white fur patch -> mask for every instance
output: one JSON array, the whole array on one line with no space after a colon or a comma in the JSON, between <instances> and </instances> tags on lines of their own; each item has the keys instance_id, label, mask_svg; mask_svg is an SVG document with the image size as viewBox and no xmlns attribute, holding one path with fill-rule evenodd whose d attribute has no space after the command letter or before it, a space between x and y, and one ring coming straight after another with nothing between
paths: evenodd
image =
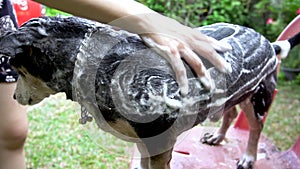
<instances>
[{"instance_id":1,"label":"white fur patch","mask_svg":"<svg viewBox=\"0 0 300 169\"><path fill-rule=\"evenodd\" d=\"M279 54L281 58L281 59L285 59L288 55L289 52L291 48L290 42L289 44L288 40L284 40L286 41L277 41L271 44L275 45L280 46L281 50L281 52Z\"/></svg>"},{"instance_id":2,"label":"white fur patch","mask_svg":"<svg viewBox=\"0 0 300 169\"><path fill-rule=\"evenodd\" d=\"M251 168L249 167L253 166L255 159L255 157L246 153L245 153L238 163L238 167L239 166L238 168L240 168L240 167L245 168Z\"/></svg>"}]
</instances>

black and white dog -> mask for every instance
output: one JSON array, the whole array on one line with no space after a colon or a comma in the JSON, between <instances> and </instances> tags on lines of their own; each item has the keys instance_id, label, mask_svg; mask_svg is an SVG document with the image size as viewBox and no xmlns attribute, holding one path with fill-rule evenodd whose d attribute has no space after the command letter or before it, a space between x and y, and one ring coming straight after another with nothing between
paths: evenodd
<instances>
[{"instance_id":1,"label":"black and white dog","mask_svg":"<svg viewBox=\"0 0 300 169\"><path fill-rule=\"evenodd\" d=\"M224 139L226 131L237 113L234 105L239 104L245 112L250 128L249 142L246 151L239 161L237 168L242 169L252 168L256 156L258 140L263 127L262 119L271 104L273 94L276 84L276 69L278 61L274 48L283 49L282 45L273 45L261 35L251 29L236 25L221 23L199 28L202 33L228 43L232 46L232 50L221 54L232 66L233 73L224 75L202 58L213 80L214 86L213 90L206 90L196 77L194 72L186 65L189 82L189 92L187 96L181 96L174 74L168 62L143 43L138 36L121 30L116 30L109 26L73 17L65 18L53 17L55 18L44 17L30 20L17 30L5 33L0 40L0 54L10 58L10 63L19 75L15 97L19 103L32 106L52 94L65 91L67 98L79 102L82 107L82 124L89 120L91 114L100 128L124 140L136 142L142 155L141 167L145 169L168 169L172 150L178 135L207 119L216 120L223 115L223 127L215 134L206 134L202 142L213 145L218 144ZM289 41L287 51L299 41L299 35Z\"/></svg>"}]
</instances>

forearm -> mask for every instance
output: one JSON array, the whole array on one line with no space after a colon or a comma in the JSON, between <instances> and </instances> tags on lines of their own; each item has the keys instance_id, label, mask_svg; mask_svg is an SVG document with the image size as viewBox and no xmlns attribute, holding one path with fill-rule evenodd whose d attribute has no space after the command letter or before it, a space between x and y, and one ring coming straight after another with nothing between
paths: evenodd
<instances>
[{"instance_id":1,"label":"forearm","mask_svg":"<svg viewBox=\"0 0 300 169\"><path fill-rule=\"evenodd\" d=\"M49 7L55 8L69 13L77 16L86 18L104 23L110 23L118 19L130 16L138 16L144 14L155 13L154 11L143 5L135 1L131 0L33 0ZM135 23L136 27L140 23L141 27L146 23L141 23L145 21L139 17L132 17L133 21L129 21ZM127 30L136 33L138 33L134 30ZM118 26L122 28L122 25L114 25ZM131 29L126 27L125 29Z\"/></svg>"}]
</instances>

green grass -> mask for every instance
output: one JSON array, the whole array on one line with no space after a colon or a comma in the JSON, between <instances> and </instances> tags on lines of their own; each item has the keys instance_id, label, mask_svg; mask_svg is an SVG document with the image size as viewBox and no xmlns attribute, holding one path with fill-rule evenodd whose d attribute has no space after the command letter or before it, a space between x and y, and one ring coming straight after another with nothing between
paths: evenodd
<instances>
[{"instance_id":1,"label":"green grass","mask_svg":"<svg viewBox=\"0 0 300 169\"><path fill-rule=\"evenodd\" d=\"M263 132L269 139L273 141L278 148L282 150L286 150L290 148L295 142L300 134L300 85L294 83L288 82L284 82L280 81L277 87L278 89L278 93L274 101L270 110Z\"/></svg>"},{"instance_id":2,"label":"green grass","mask_svg":"<svg viewBox=\"0 0 300 169\"><path fill-rule=\"evenodd\" d=\"M96 127L94 123L90 123L87 125L80 125L78 121L80 109L78 105L70 101L65 100L64 95L59 94L45 100L41 104L28 108L29 128L29 133L25 149L28 169L124 169L129 168L130 159L133 145L116 138L109 134L103 132ZM281 149L285 150L291 147L300 133L300 86L292 83L285 82L278 85L279 92L273 104L266 122L263 133Z\"/></svg>"},{"instance_id":3,"label":"green grass","mask_svg":"<svg viewBox=\"0 0 300 169\"><path fill-rule=\"evenodd\" d=\"M94 169L119 168L117 169L129 168L130 156L132 152L132 144L120 140L115 138L111 135L100 130L92 123L83 126L78 123L80 109L78 105L70 101L66 101L64 95L59 94L45 100L41 104L28 108L29 128L29 133L26 146L25 148L27 161L27 168L34 169Z\"/></svg>"}]
</instances>

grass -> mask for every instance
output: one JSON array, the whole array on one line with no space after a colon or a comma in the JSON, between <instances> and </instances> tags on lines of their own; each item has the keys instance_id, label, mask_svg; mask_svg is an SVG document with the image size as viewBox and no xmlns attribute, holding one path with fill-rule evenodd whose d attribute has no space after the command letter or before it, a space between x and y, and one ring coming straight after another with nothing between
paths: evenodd
<instances>
[{"instance_id":1,"label":"grass","mask_svg":"<svg viewBox=\"0 0 300 169\"><path fill-rule=\"evenodd\" d=\"M300 85L294 83L288 82L284 82L280 81L278 85L278 93L273 103L268 116L266 123L264 127L263 133L274 142L277 147L282 150L286 150L290 148L295 142L300 134Z\"/></svg>"},{"instance_id":2,"label":"grass","mask_svg":"<svg viewBox=\"0 0 300 169\"><path fill-rule=\"evenodd\" d=\"M111 135L100 130L98 130L94 123L90 123L86 126L83 126L78 123L80 109L78 105L70 101L66 101L64 95L59 94L45 100L41 104L28 108L29 128L29 133L26 146L25 148L27 160L27 169L84 169L129 168L129 164L131 152L132 144L120 140L115 138Z\"/></svg>"},{"instance_id":3,"label":"grass","mask_svg":"<svg viewBox=\"0 0 300 169\"><path fill-rule=\"evenodd\" d=\"M115 138L111 135L100 130L92 123L85 125L80 125L78 121L80 109L78 105L70 101L65 100L64 95L59 94L44 100L41 104L28 108L29 128L29 133L25 149L27 160L27 168L30 169L104 169L124 169L129 168L130 156L131 156L133 144L124 142ZM277 145L280 149L285 150L291 147L300 133L300 86L292 83L282 82L277 86L279 91L273 104L266 122L263 133Z\"/></svg>"}]
</instances>

